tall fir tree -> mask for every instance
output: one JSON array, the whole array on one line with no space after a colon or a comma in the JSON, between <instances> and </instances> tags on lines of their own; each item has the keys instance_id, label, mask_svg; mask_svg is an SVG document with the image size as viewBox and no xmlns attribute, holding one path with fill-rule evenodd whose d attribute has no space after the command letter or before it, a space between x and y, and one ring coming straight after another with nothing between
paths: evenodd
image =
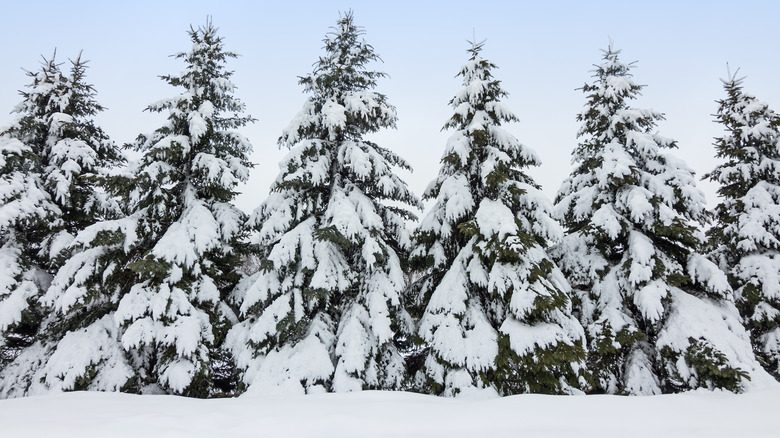
<instances>
[{"instance_id":1,"label":"tall fir tree","mask_svg":"<svg viewBox=\"0 0 780 438\"><path fill-rule=\"evenodd\" d=\"M116 175L109 183L113 191L120 195L128 210L126 217L98 222L79 233L70 247L71 255L52 282L42 301L54 311L49 327L56 335L35 373L29 393L47 390L89 389L171 393L202 397L218 392L215 365L225 360L220 345L236 317L224 300L239 278L236 270L243 252L245 215L232 205L237 184L246 180L251 164L247 159L252 144L235 130L253 120L243 115L244 105L233 96L235 86L224 64L237 55L226 50L211 21L205 27L189 29L192 51L175 55L187 64L182 74L161 77L171 85L184 88L180 94L147 107L150 112L168 112L168 121L151 135L141 135L130 147L144 155L123 175Z\"/></svg>"},{"instance_id":2,"label":"tall fir tree","mask_svg":"<svg viewBox=\"0 0 780 438\"><path fill-rule=\"evenodd\" d=\"M724 273L698 253L705 240L700 228L708 219L703 195L695 186L694 174L683 162L662 150L676 148L675 142L656 133L657 122L664 119L661 113L630 106L643 88L631 79L630 66L619 61L619 52L610 45L594 75L595 81L582 87L588 102L577 118L582 124L578 135L581 140L572 154L576 168L559 189L555 208L567 229L567 234L556 250L558 261L579 297L579 313L589 341L589 368L594 392L634 394L658 394L705 387L740 391L750 379L760 380L766 377L758 368L733 302L732 292Z\"/></svg>"},{"instance_id":3,"label":"tall fir tree","mask_svg":"<svg viewBox=\"0 0 780 438\"><path fill-rule=\"evenodd\" d=\"M405 366L397 342L412 329L400 295L406 284L402 264L411 241L404 222L414 217L407 206L419 207L419 202L393 170L394 166L410 171L410 166L393 152L363 138L368 134L395 126L396 114L384 95L373 90L384 73L369 70L369 64L379 59L372 47L362 38L363 30L355 25L351 11L341 16L324 41L325 54L315 64L314 72L299 81L309 95L302 109L279 138L279 145L292 150L280 164L281 172L273 184L269 198L255 210L251 220L264 251L259 273L246 279L234 295L246 320L228 336L240 366L246 369L245 381L253 391L311 392L322 391L340 392L367 389L400 389L405 381Z\"/></svg>"},{"instance_id":4,"label":"tall fir tree","mask_svg":"<svg viewBox=\"0 0 780 438\"><path fill-rule=\"evenodd\" d=\"M94 87L84 81L87 62L78 57L72 64L70 76L63 75L54 57L44 61L40 72L27 72L34 80L27 91L22 92L23 100L15 110L21 116L2 133L7 176L4 180L8 189L2 203L8 222L3 225L4 273L10 281L3 281L7 295L0 305L1 326L3 331L13 326L4 336L6 361L21 353L20 348L31 346L38 336L38 330L45 313L39 302L53 274L62 263L66 255L64 250L78 231L117 211L117 205L97 183L106 170L122 162L121 153L92 118L104 108L95 101Z\"/></svg>"},{"instance_id":5,"label":"tall fir tree","mask_svg":"<svg viewBox=\"0 0 780 438\"><path fill-rule=\"evenodd\" d=\"M426 390L439 394L454 395L476 389L489 388L506 395L526 392L547 393L572 393L578 387L585 356L583 328L571 314L570 287L546 251L548 242L562 237L562 228L551 216L552 206L526 171L528 167L541 164L536 153L503 129L500 125L518 120L500 100L508 95L491 73L496 66L479 56L484 44L472 42L469 61L458 74L463 80L463 87L449 103L456 112L443 128L454 130L447 143L439 175L426 189L423 198L435 201L416 233L413 258L419 278L411 290L421 315L419 335L429 348L424 368Z\"/></svg>"},{"instance_id":6,"label":"tall fir tree","mask_svg":"<svg viewBox=\"0 0 780 438\"><path fill-rule=\"evenodd\" d=\"M723 82L727 97L718 101L719 107L715 116L726 132L715 140L717 156L725 161L704 177L721 185L718 192L722 200L715 209L716 223L708 232L714 250L711 255L727 274L735 293L737 306L750 333L755 353L767 370L780 380L780 118L768 105L742 90L743 79L732 76Z\"/></svg>"}]
</instances>

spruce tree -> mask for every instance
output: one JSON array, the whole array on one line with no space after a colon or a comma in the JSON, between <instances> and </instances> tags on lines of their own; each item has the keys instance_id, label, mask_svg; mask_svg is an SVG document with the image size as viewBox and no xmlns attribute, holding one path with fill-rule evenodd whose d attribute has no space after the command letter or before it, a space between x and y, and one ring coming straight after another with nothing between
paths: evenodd
<instances>
[{"instance_id":1,"label":"spruce tree","mask_svg":"<svg viewBox=\"0 0 780 438\"><path fill-rule=\"evenodd\" d=\"M212 360L220 358L220 346L235 317L224 300L238 279L237 267L241 260L244 214L231 203L237 194L236 185L247 180L251 163L247 160L252 147L248 140L235 131L253 120L242 113L246 106L232 95L236 87L230 80L233 73L225 70L225 63L238 55L224 49L223 41L210 21L205 27L191 28L189 34L193 45L191 51L175 55L187 63L183 74L161 77L171 85L185 89L179 96L151 105L148 109L154 112L168 112L168 122L150 135L140 135L132 148L144 153L130 191L136 213L143 212L138 231L141 243L128 266L137 279L118 304L115 320L123 327L122 344L131 354L133 367L140 371L141 382L159 386L167 392L204 397L214 392Z\"/></svg>"},{"instance_id":2,"label":"spruce tree","mask_svg":"<svg viewBox=\"0 0 780 438\"><path fill-rule=\"evenodd\" d=\"M37 332L45 312L39 301L53 275L67 256L66 248L78 231L119 210L117 205L101 188L99 182L106 170L119 164L122 160L120 152L93 120L94 116L104 108L95 101L95 89L85 81L86 62L79 57L72 64L70 76L63 75L54 58L44 61L40 72L27 74L34 79L28 91L22 92L23 100L15 110L21 116L3 133L8 159L8 198L3 201L3 209L9 212L7 235L5 264L10 268L4 272L13 282L3 282L11 293L1 305L0 314L9 319L1 325L5 331L9 323L17 324L5 335L7 353L20 354L19 348L29 346L39 337Z\"/></svg>"},{"instance_id":3,"label":"spruce tree","mask_svg":"<svg viewBox=\"0 0 780 438\"><path fill-rule=\"evenodd\" d=\"M588 101L577 119L583 123L578 134L580 141L573 153L575 169L560 188L556 201L556 211L568 232L556 251L558 260L579 298L579 313L588 337L592 392L650 394L673 392L702 387L714 387L737 391L743 389L750 378L757 376L756 364L733 303L732 291L723 273L699 253L705 238L699 227L707 221L703 195L695 186L694 174L683 162L665 151L677 147L675 142L656 133L656 124L664 118L659 112L630 106L643 88L631 79L631 64L621 63L618 51L609 46L596 69L593 82L582 87Z\"/></svg>"},{"instance_id":4,"label":"spruce tree","mask_svg":"<svg viewBox=\"0 0 780 438\"><path fill-rule=\"evenodd\" d=\"M405 284L402 264L411 241L404 222L414 217L407 206L419 206L419 202L393 170L395 166L409 170L410 166L393 152L364 138L367 134L395 126L396 114L384 95L373 90L384 73L368 69L370 63L379 60L373 48L362 37L364 31L355 25L351 11L341 16L324 41L325 54L315 63L314 71L300 80L308 96L302 109L279 138L279 145L290 149L268 199L259 206L250 218L264 251L259 272L244 281L235 296L245 320L228 336L251 390L295 392L348 391L367 389L401 389L405 376L404 361L397 344L410 330L410 320L400 296Z\"/></svg>"},{"instance_id":5,"label":"spruce tree","mask_svg":"<svg viewBox=\"0 0 780 438\"><path fill-rule=\"evenodd\" d=\"M243 250L245 215L230 203L236 195L235 186L248 178L250 142L235 130L253 120L243 115L244 105L232 95L235 89L224 64L236 54L225 50L215 27L210 22L204 27L190 29L191 51L175 55L187 64L182 74L162 77L168 84L183 88L181 94L148 106L150 112L168 112L167 123L149 135L140 135L130 147L144 155L123 175L114 175L107 183L128 207L126 217L98 222L79 233L69 248L72 255L58 272L43 300L55 313L50 327L57 335L53 347L37 371L32 390L59 389L124 390L134 392L163 392L203 397L216 393L215 365L226 360L219 346L236 317L224 300L238 279L237 269Z\"/></svg>"},{"instance_id":6,"label":"spruce tree","mask_svg":"<svg viewBox=\"0 0 780 438\"><path fill-rule=\"evenodd\" d=\"M46 190L62 211L62 223L60 232L51 243L51 253L54 268L58 268L67 254L62 254L62 250L79 231L103 219L117 217L120 213L120 207L116 199L108 195L105 190L106 180L111 172L125 161L122 152L94 120L96 115L106 109L96 101L96 92L93 86L85 81L85 75L88 64L80 55L71 65L70 74L67 80L67 90L60 103L60 110L57 116L57 138L48 138L43 157L45 165L43 172Z\"/></svg>"},{"instance_id":7,"label":"spruce tree","mask_svg":"<svg viewBox=\"0 0 780 438\"><path fill-rule=\"evenodd\" d=\"M770 109L768 105L742 90L743 80L732 76L723 82L727 96L720 100L716 118L726 132L715 140L717 156L725 161L704 177L721 185L718 192L722 200L715 209L716 223L707 233L714 247L712 255L729 277L730 282L735 291L736 303L745 324L751 335L754 350L765 369L780 380L780 254L780 140L780 116Z\"/></svg>"},{"instance_id":8,"label":"spruce tree","mask_svg":"<svg viewBox=\"0 0 780 438\"><path fill-rule=\"evenodd\" d=\"M419 336L430 348L424 365L425 389L438 394L453 395L475 389L490 388L506 395L526 392L547 393L572 393L578 386L585 353L583 328L571 314L570 286L546 252L548 242L562 237L562 228L551 216L552 206L526 171L527 167L540 165L538 156L500 126L518 120L500 100L508 95L491 73L497 66L479 56L484 44L471 43L469 62L457 74L463 79L463 87L449 103L456 112L443 128L455 130L447 142L439 175L426 189L423 198L435 201L416 233L413 259L419 278L412 288L421 316Z\"/></svg>"},{"instance_id":9,"label":"spruce tree","mask_svg":"<svg viewBox=\"0 0 780 438\"><path fill-rule=\"evenodd\" d=\"M50 263L45 244L62 223L62 213L46 190L43 172L43 160L50 138L56 141L61 105L67 91L67 81L53 58L43 60L40 72L26 72L33 82L21 93L23 100L13 111L19 116L0 133L0 367L1 370L35 340L44 313L37 301L48 286L50 279L47 269Z\"/></svg>"}]
</instances>

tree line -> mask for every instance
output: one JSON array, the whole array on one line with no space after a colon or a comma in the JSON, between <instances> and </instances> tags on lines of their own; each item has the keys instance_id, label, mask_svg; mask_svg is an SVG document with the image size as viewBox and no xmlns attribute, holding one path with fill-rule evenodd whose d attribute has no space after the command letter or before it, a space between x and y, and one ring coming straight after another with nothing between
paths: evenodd
<instances>
[{"instance_id":1,"label":"tree line","mask_svg":"<svg viewBox=\"0 0 780 438\"><path fill-rule=\"evenodd\" d=\"M739 392L780 379L780 202L778 154L780 119L765 103L742 91L743 78L727 78L715 118L725 131L714 143L721 163L704 177L720 184L720 204L708 212L690 167L670 153L678 144L656 132L661 113L633 106L641 89L611 43L582 91L586 100L573 158L574 168L550 203L526 169L542 165L537 154L501 127L518 119L501 100L508 95L494 75L497 66L480 56L484 43L470 42L467 61L458 74L463 84L449 103L454 112L443 128L450 131L438 174L421 196L432 204L418 221L423 203L394 171L412 167L393 151L365 139L366 134L395 127L397 114L387 97L375 90L385 74L370 68L379 58L350 13L344 13L324 39L324 53L300 82L306 95L304 105L277 141L289 151L268 196L250 216L233 206L237 186L250 176L252 144L239 130L254 120L237 97L227 64L236 54L227 50L213 23L189 30L192 50L175 55L187 66L181 74L161 77L181 92L146 109L168 115L164 125L119 148L92 119L103 109L85 78L87 63L79 56L65 73L53 56L32 72L14 121L0 132L0 395L12 397L55 391L90 390L178 394L196 397L233 396L247 391L307 393L369 389L408 390L451 396L478 391L507 395L522 393L662 394L707 387ZM128 163L122 148L139 152L139 159Z\"/></svg>"}]
</instances>

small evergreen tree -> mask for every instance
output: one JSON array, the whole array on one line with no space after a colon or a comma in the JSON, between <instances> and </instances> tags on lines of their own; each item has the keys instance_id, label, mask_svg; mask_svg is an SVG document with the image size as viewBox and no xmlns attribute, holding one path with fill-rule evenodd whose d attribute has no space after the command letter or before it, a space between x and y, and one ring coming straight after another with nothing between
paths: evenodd
<instances>
[{"instance_id":1,"label":"small evergreen tree","mask_svg":"<svg viewBox=\"0 0 780 438\"><path fill-rule=\"evenodd\" d=\"M405 285L402 263L411 242L404 221L415 218L404 205L419 206L419 202L393 170L394 166L409 170L410 166L393 152L363 138L367 134L395 126L396 114L384 95L373 90L384 73L368 70L368 64L379 59L349 12L341 16L332 32L325 39L325 54L318 60L312 73L299 81L309 95L302 109L279 139L279 145L292 150L280 165L281 173L273 184L269 198L254 212L251 221L257 232L260 246L265 248L259 272L246 280L234 295L246 320L232 331L229 339L240 366L246 369L245 380L256 391L352 391L366 388L399 389L405 381L404 362L396 342L410 331L410 319L399 296Z\"/></svg>"},{"instance_id":2,"label":"small evergreen tree","mask_svg":"<svg viewBox=\"0 0 780 438\"><path fill-rule=\"evenodd\" d=\"M717 157L726 160L705 177L720 184L719 193L721 200L715 210L717 223L707 232L714 247L712 255L727 274L736 296L736 304L750 333L755 353L767 370L780 380L780 254L780 140L780 116L770 109L768 105L743 92L741 79L731 76L723 85L728 96L720 101L715 120L723 125L726 133L715 140Z\"/></svg>"},{"instance_id":3,"label":"small evergreen tree","mask_svg":"<svg viewBox=\"0 0 780 438\"><path fill-rule=\"evenodd\" d=\"M128 216L96 223L78 234L70 247L71 256L58 272L42 301L57 313L50 325L59 337L34 378L34 386L64 390L87 389L174 393L202 397L215 393L214 366L225 360L219 346L235 317L224 299L239 278L236 271L243 249L245 215L230 203L236 195L235 186L248 178L250 143L235 130L252 120L242 114L245 106L232 95L234 88L224 64L237 55L225 50L215 27L210 22L204 27L189 30L193 50L175 55L188 65L180 75L161 77L170 84L185 89L181 94L149 106L148 111L168 112L168 122L150 135L141 135L130 147L144 154L126 175L115 175L108 184L128 205Z\"/></svg>"},{"instance_id":4,"label":"small evergreen tree","mask_svg":"<svg viewBox=\"0 0 780 438\"><path fill-rule=\"evenodd\" d=\"M495 65L480 56L483 44L472 43L469 61L457 75L463 77L463 89L449 102L456 112L443 128L456 130L447 143L439 175L426 189L424 198L436 201L416 232L413 259L420 277L412 289L422 313L419 335L429 348L424 370L427 389L438 394L453 395L475 388L492 388L503 394L530 392L570 393L577 387L584 358L584 331L571 312L568 283L546 252L547 243L562 236L560 225L550 216L552 207L524 168L541 164L537 155L502 128L501 124L518 120L500 100L507 95L492 74Z\"/></svg>"},{"instance_id":5,"label":"small evergreen tree","mask_svg":"<svg viewBox=\"0 0 780 438\"><path fill-rule=\"evenodd\" d=\"M724 274L698 252L705 239L699 228L707 219L703 194L696 188L693 172L680 160L661 151L676 147L676 143L655 133L656 123L664 118L660 113L630 106L643 88L631 80L630 65L619 62L619 52L610 45L596 69L593 83L582 87L588 102L577 118L582 124L578 136L582 139L573 152L576 168L563 184L557 196L556 210L567 229L567 235L556 250L557 259L580 298L579 312L589 340L589 364L594 392L637 394L651 394L706 387L719 387L734 391L742 389L750 377L756 377L756 364L732 301L732 293Z\"/></svg>"}]
</instances>

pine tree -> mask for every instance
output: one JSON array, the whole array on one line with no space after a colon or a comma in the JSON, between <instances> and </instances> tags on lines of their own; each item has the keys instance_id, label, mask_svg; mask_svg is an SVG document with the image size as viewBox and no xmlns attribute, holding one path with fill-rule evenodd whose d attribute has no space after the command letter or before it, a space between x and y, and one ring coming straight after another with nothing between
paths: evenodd
<instances>
[{"instance_id":1,"label":"pine tree","mask_svg":"<svg viewBox=\"0 0 780 438\"><path fill-rule=\"evenodd\" d=\"M716 387L736 391L744 388L750 378L757 376L756 364L734 307L732 293L724 274L698 253L705 239L699 228L708 220L703 194L695 187L694 173L681 161L663 150L676 148L676 142L655 133L656 127L663 114L630 106L643 88L631 80L630 65L619 62L619 51L609 46L594 73L595 81L582 87L588 102L577 118L583 124L578 134L581 140L573 152L576 168L563 184L556 199L556 210L568 232L556 251L560 265L578 294L580 305L578 310L589 341L589 364L594 392L637 394L653 394L705 387Z\"/></svg>"},{"instance_id":2,"label":"pine tree","mask_svg":"<svg viewBox=\"0 0 780 438\"><path fill-rule=\"evenodd\" d=\"M726 133L715 141L717 157L726 160L705 177L720 184L719 193L721 200L715 210L717 223L707 232L715 249L712 254L723 270L727 272L736 297L736 304L751 335L754 351L766 369L780 380L780 254L780 141L780 117L765 104L742 90L743 80L732 76L723 82L727 97L720 100L716 120L723 125Z\"/></svg>"},{"instance_id":3,"label":"pine tree","mask_svg":"<svg viewBox=\"0 0 780 438\"><path fill-rule=\"evenodd\" d=\"M405 378L404 361L397 344L410 329L410 319L399 296L405 285L402 263L411 241L404 223L415 216L403 205L419 206L419 202L393 170L394 166L410 170L410 166L393 152L365 139L364 135L395 126L396 114L384 95L373 90L384 73L368 70L368 64L379 59L349 12L340 17L332 32L325 37L325 54L317 61L313 72L299 81L309 95L301 110L279 139L279 145L292 150L280 165L282 171L273 184L269 198L256 209L251 220L257 232L259 246L266 247L259 272L245 281L235 294L245 321L228 336L251 390L306 392L401 388Z\"/></svg>"},{"instance_id":4,"label":"pine tree","mask_svg":"<svg viewBox=\"0 0 780 438\"><path fill-rule=\"evenodd\" d=\"M32 390L67 389L121 390L135 392L163 392L203 397L217 392L214 366L225 360L219 346L236 317L224 300L238 279L237 269L243 249L245 215L232 205L236 185L248 178L250 142L235 130L253 120L241 114L245 106L233 96L234 87L224 63L237 55L224 49L216 28L209 22L205 27L189 30L193 50L175 55L187 64L181 75L161 77L171 85L184 88L181 94L149 106L148 111L169 113L167 123L149 135L141 135L129 146L144 155L127 173L109 179L109 186L128 206L128 216L99 222L80 232L70 246L71 255L42 300L58 314L51 328L60 335L35 377Z\"/></svg>"},{"instance_id":5,"label":"pine tree","mask_svg":"<svg viewBox=\"0 0 780 438\"><path fill-rule=\"evenodd\" d=\"M500 126L518 120L500 100L508 95L491 73L496 66L479 56L484 44L472 43L469 61L458 74L463 80L463 87L449 103L456 112L443 128L454 130L447 143L439 175L426 189L424 198L436 201L416 232L413 259L420 276L413 289L422 313L418 335L430 347L424 368L426 390L451 396L478 388L491 388L502 394L531 392L552 393L571 393L577 388L584 357L584 331L572 314L568 283L546 252L547 243L562 236L561 226L550 216L552 207L525 169L541 164L536 154Z\"/></svg>"}]
</instances>

